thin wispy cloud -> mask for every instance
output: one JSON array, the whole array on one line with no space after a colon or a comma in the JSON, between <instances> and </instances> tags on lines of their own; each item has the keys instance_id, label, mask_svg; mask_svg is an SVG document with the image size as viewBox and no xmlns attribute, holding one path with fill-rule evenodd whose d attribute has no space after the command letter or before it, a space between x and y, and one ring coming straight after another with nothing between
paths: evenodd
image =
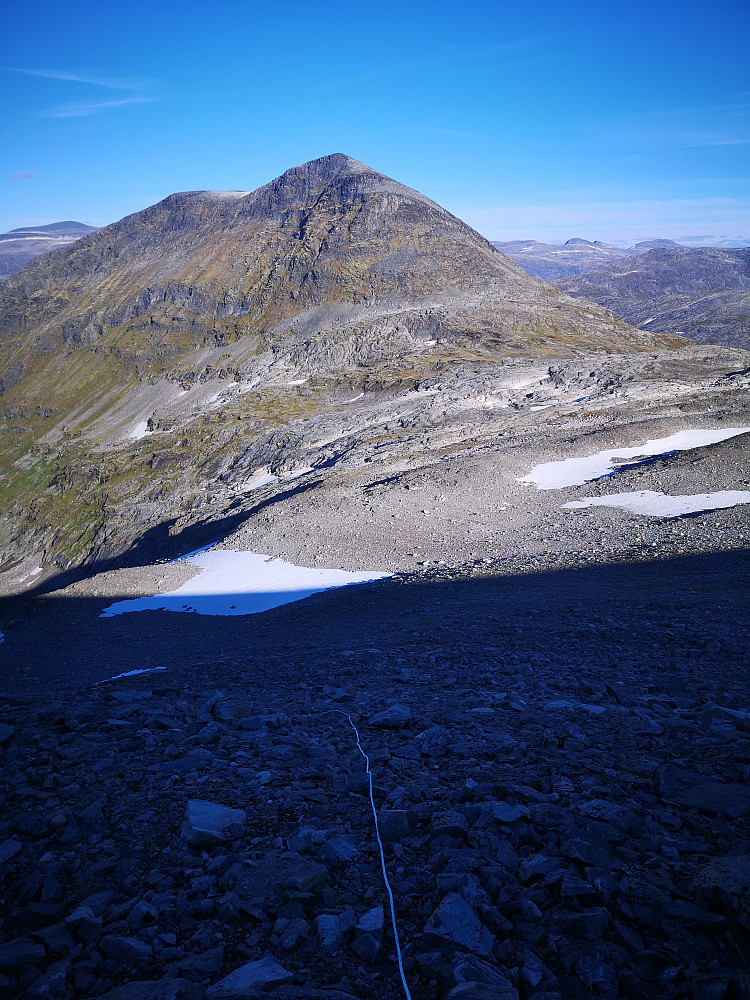
<instances>
[{"instance_id":1,"label":"thin wispy cloud","mask_svg":"<svg viewBox=\"0 0 750 1000\"><path fill-rule=\"evenodd\" d=\"M39 117L54 118L68 118L85 117L97 114L101 112L128 105L152 103L158 99L154 97L132 97L119 100L80 102L57 106L38 112Z\"/></svg>"},{"instance_id":2,"label":"thin wispy cloud","mask_svg":"<svg viewBox=\"0 0 750 1000\"><path fill-rule=\"evenodd\" d=\"M70 102L60 103L36 112L38 117L61 119L86 117L124 107L152 103L160 99L154 93L153 83L145 80L98 76L49 68L29 68L9 67L11 72L60 82L66 84L80 85L101 90L118 92L125 95L117 98L104 96Z\"/></svg>"},{"instance_id":3,"label":"thin wispy cloud","mask_svg":"<svg viewBox=\"0 0 750 1000\"><path fill-rule=\"evenodd\" d=\"M144 82L136 79L126 79L108 78L91 76L52 69L40 69L11 67L11 72L19 73L25 75L89 85L116 90L137 90L141 88Z\"/></svg>"},{"instance_id":4,"label":"thin wispy cloud","mask_svg":"<svg viewBox=\"0 0 750 1000\"><path fill-rule=\"evenodd\" d=\"M36 180L39 176L36 170L30 169L31 170L21 171L10 175L9 180L13 182Z\"/></svg>"}]
</instances>

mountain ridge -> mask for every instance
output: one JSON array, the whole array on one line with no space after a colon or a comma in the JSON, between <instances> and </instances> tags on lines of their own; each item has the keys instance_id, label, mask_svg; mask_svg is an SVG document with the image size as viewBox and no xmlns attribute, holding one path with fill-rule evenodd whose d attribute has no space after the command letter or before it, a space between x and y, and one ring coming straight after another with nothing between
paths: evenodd
<instances>
[{"instance_id":1,"label":"mountain ridge","mask_svg":"<svg viewBox=\"0 0 750 1000\"><path fill-rule=\"evenodd\" d=\"M142 533L187 516L199 491L218 489L227 498L262 468L278 475L300 468L352 468L378 460L416 461L423 449L452 448L478 425L473 417L459 428L428 432L456 412L485 413L482 386L499 379L498 407L526 409L535 396L528 388L520 402L511 370L519 363L532 365L531 384L546 383L562 358L589 371L591 356L678 348L684 341L635 330L605 308L576 300L530 276L476 232L431 200L341 153L290 169L254 192L181 192L32 262L0 286L0 370L6 426L0 445L0 501L6 515L5 553L44 550L40 558L66 565L126 552ZM443 377L467 385L446 410L439 401Z\"/></svg>"},{"instance_id":2,"label":"mountain ridge","mask_svg":"<svg viewBox=\"0 0 750 1000\"><path fill-rule=\"evenodd\" d=\"M750 349L750 249L659 247L619 262L611 262L556 282L557 286L576 297L592 301L611 309L638 328L686 336L703 343Z\"/></svg>"}]
</instances>

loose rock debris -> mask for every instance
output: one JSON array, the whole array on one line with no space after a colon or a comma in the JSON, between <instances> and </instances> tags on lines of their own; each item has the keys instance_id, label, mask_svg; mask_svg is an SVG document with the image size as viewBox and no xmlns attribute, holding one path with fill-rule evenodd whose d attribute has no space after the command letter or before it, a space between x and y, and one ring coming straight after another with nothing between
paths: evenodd
<instances>
[{"instance_id":1,"label":"loose rock debris","mask_svg":"<svg viewBox=\"0 0 750 1000\"><path fill-rule=\"evenodd\" d=\"M303 680L282 656L273 665L275 686L240 674L221 692L164 674L141 676L44 701L20 697L3 700L0 844L2 891L0 987L7 997L197 1000L207 997L402 998L364 766L345 719L324 710L345 704L370 756L386 862L395 899L406 979L415 1000L430 998L709 998L746 995L750 933L750 840L748 833L746 665L716 648L696 657L679 650L656 673L647 648L634 649L629 659L594 664L565 654L537 656L516 648L473 657L407 645L311 662Z\"/></svg>"}]
</instances>

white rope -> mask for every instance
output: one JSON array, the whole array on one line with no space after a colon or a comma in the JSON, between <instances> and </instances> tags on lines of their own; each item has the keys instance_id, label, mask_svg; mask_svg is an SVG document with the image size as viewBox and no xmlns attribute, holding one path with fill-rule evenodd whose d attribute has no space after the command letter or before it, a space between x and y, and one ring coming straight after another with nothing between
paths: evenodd
<instances>
[{"instance_id":1,"label":"white rope","mask_svg":"<svg viewBox=\"0 0 750 1000\"><path fill-rule=\"evenodd\" d=\"M394 898L387 874L384 850L380 833L378 819L373 793L372 775L369 757L365 752L361 745L359 732L350 715L342 710L336 709L329 709L317 714L337 713L346 717L355 733L357 748L365 760L369 786L369 796L374 822L376 837L380 855L382 874L389 901L394 939L400 976L406 1000L411 1000L411 996L405 975L396 918ZM314 717L313 715L303 717Z\"/></svg>"}]
</instances>

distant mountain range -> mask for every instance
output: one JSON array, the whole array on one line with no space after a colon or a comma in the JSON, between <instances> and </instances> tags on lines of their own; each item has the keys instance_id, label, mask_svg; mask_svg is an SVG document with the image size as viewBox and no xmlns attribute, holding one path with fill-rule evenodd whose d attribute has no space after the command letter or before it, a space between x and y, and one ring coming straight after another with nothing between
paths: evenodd
<instances>
[{"instance_id":1,"label":"distant mountain range","mask_svg":"<svg viewBox=\"0 0 750 1000\"><path fill-rule=\"evenodd\" d=\"M561 245L553 245L530 240L492 243L496 248L513 259L531 275L545 281L553 281L582 273L606 263L657 249L676 248L680 245L669 239L657 239L641 242L628 249L619 248L602 242L574 238Z\"/></svg>"},{"instance_id":2,"label":"distant mountain range","mask_svg":"<svg viewBox=\"0 0 750 1000\"><path fill-rule=\"evenodd\" d=\"M0 281L20 271L34 258L49 251L65 246L95 231L96 227L73 221L64 221L43 226L19 228L0 235Z\"/></svg>"},{"instance_id":3,"label":"distant mountain range","mask_svg":"<svg viewBox=\"0 0 750 1000\"><path fill-rule=\"evenodd\" d=\"M750 249L690 248L671 246L651 250L608 262L579 274L554 281L556 285L574 297L583 298L611 309L628 322L642 329L660 333L681 334L701 342L750 349Z\"/></svg>"}]
</instances>

